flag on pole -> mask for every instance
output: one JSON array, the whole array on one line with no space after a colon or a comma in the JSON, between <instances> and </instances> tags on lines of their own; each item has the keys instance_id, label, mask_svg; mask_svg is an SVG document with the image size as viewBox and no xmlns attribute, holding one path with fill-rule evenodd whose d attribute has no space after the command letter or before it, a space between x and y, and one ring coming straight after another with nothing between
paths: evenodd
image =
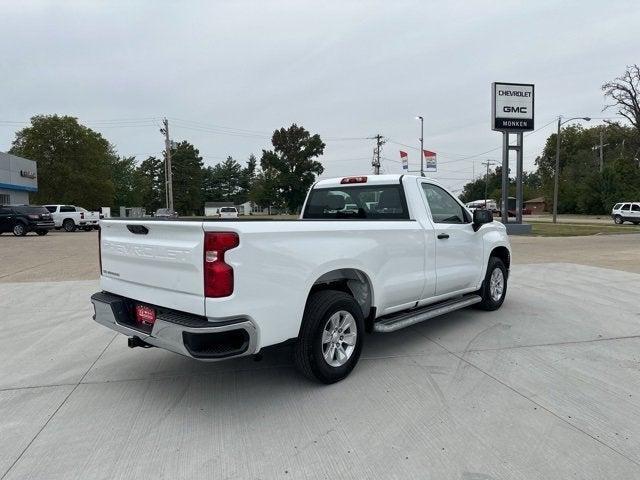
<instances>
[{"instance_id":1,"label":"flag on pole","mask_svg":"<svg viewBox=\"0 0 640 480\"><path fill-rule=\"evenodd\" d=\"M423 150L423 153L425 161L425 171L429 171L436 172L437 170L437 156L436 152L434 152L427 150Z\"/></svg>"},{"instance_id":2,"label":"flag on pole","mask_svg":"<svg viewBox=\"0 0 640 480\"><path fill-rule=\"evenodd\" d=\"M400 156L402 164L402 168L405 170L408 170L408 156L407 152L401 151L400 152Z\"/></svg>"}]
</instances>

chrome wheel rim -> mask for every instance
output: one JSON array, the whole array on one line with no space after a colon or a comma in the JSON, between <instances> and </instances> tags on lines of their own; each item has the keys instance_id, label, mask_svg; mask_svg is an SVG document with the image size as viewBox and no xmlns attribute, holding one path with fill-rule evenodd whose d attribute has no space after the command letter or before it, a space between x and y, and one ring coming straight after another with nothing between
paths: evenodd
<instances>
[{"instance_id":1,"label":"chrome wheel rim","mask_svg":"<svg viewBox=\"0 0 640 480\"><path fill-rule=\"evenodd\" d=\"M489 287L491 299L494 301L498 301L501 299L504 289L504 276L502 270L499 268L495 268L491 275Z\"/></svg>"},{"instance_id":2,"label":"chrome wheel rim","mask_svg":"<svg viewBox=\"0 0 640 480\"><path fill-rule=\"evenodd\" d=\"M340 310L329 317L322 331L322 350L325 361L332 367L339 367L344 365L352 355L355 348L357 336L357 328L355 320L351 313L343 310Z\"/></svg>"}]
</instances>

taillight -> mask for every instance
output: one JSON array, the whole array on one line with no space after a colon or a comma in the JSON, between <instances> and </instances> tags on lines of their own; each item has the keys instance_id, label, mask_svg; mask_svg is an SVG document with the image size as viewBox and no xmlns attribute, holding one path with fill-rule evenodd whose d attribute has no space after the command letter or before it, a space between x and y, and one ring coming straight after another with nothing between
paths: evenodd
<instances>
[{"instance_id":1,"label":"taillight","mask_svg":"<svg viewBox=\"0 0 640 480\"><path fill-rule=\"evenodd\" d=\"M232 232L205 232L204 243L204 286L205 296L217 298L232 295L234 288L234 277L233 268L224 261L225 252L238 246L239 244L239 238L237 234Z\"/></svg>"}]
</instances>

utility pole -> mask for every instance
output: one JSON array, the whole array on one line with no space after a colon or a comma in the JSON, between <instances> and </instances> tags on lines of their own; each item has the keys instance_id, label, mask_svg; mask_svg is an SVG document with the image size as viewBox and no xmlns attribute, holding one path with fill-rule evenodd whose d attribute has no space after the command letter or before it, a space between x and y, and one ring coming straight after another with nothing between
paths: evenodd
<instances>
[{"instance_id":1,"label":"utility pole","mask_svg":"<svg viewBox=\"0 0 640 480\"><path fill-rule=\"evenodd\" d=\"M376 147L374 150L374 155L372 163L375 175L380 175L380 166L381 148L384 143L386 143L381 135L378 134L374 137L376 141Z\"/></svg>"},{"instance_id":2,"label":"utility pole","mask_svg":"<svg viewBox=\"0 0 640 480\"><path fill-rule=\"evenodd\" d=\"M603 156L603 131L601 127L600 129L600 134L599 139L600 137L599 152L599 162L600 160L599 169L600 173L602 173L603 169L603 165L604 161Z\"/></svg>"},{"instance_id":3,"label":"utility pole","mask_svg":"<svg viewBox=\"0 0 640 480\"><path fill-rule=\"evenodd\" d=\"M485 187L485 193L484 197L485 209L485 211L487 207L488 187L489 175L489 171L490 165L491 165L495 164L493 160L487 160L486 162L482 162L482 165L486 165Z\"/></svg>"},{"instance_id":4,"label":"utility pole","mask_svg":"<svg viewBox=\"0 0 640 480\"><path fill-rule=\"evenodd\" d=\"M163 123L163 127L160 131L165 137L165 183L166 205L169 210L173 211L174 209L172 185L172 177L171 154L171 143L169 133L169 124L167 118L164 118Z\"/></svg>"}]
</instances>

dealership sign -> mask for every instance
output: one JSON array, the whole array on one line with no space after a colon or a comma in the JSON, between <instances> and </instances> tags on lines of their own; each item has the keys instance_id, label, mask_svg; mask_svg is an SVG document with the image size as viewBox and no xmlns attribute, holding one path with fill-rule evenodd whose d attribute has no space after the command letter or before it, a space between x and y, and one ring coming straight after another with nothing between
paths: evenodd
<instances>
[{"instance_id":1,"label":"dealership sign","mask_svg":"<svg viewBox=\"0 0 640 480\"><path fill-rule=\"evenodd\" d=\"M506 83L496 82L492 84L492 129L505 132L518 132L534 130L534 84L528 84Z\"/></svg>"},{"instance_id":2,"label":"dealership sign","mask_svg":"<svg viewBox=\"0 0 640 480\"><path fill-rule=\"evenodd\" d=\"M36 178L36 173L32 171L24 170L20 170L20 176L25 178L34 179Z\"/></svg>"}]
</instances>

